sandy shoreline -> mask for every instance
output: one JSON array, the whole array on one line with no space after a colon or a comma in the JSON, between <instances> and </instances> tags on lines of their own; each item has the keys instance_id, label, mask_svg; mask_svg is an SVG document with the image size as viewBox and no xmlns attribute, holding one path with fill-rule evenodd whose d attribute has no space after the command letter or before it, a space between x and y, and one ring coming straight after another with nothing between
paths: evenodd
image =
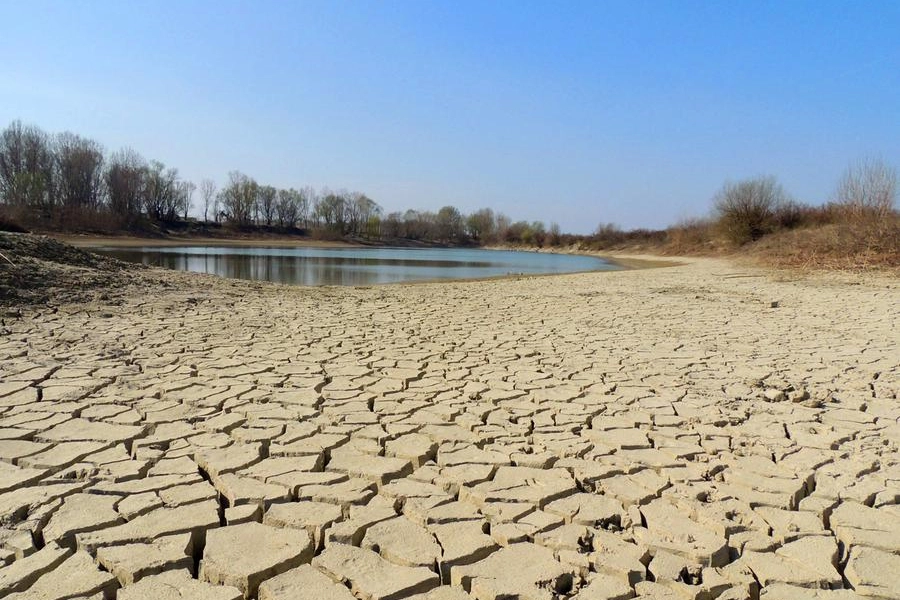
<instances>
[{"instance_id":1,"label":"sandy shoreline","mask_svg":"<svg viewBox=\"0 0 900 600\"><path fill-rule=\"evenodd\" d=\"M0 562L75 565L70 568L36 567L27 585L0 570L0 596L33 586L48 590L76 572L94 592L152 598L153 585L194 589L193 598L235 585L245 597L276 593L279 584L332 586L331 581L348 581L358 597L465 598L609 598L758 598L813 598L900 597L897 563L900 552L900 343L900 283L891 277L832 275L790 279L722 260L687 259L669 268L479 281L343 288L300 288L151 270L129 287L97 294L92 302L28 309L4 319L0 353ZM200 568L178 576L187 554L200 560ZM556 581L558 596L550 596L546 581Z\"/></svg>"}]
</instances>

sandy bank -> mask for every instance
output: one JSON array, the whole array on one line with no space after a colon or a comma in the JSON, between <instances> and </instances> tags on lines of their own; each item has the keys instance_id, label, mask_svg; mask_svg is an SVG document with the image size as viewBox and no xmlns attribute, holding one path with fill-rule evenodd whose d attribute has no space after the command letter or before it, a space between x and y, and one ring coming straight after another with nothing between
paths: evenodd
<instances>
[{"instance_id":1,"label":"sandy bank","mask_svg":"<svg viewBox=\"0 0 900 600\"><path fill-rule=\"evenodd\" d=\"M191 598L222 590L222 580L240 587L232 594L294 590L346 580L359 595L422 598L547 597L547 580L571 597L578 591L603 597L757 597L760 585L771 598L831 598L822 588L856 587L835 597L900 596L896 565L900 549L900 344L900 284L889 277L828 275L797 279L710 259L691 259L670 268L498 280L350 288L300 288L149 270L125 287L88 301L4 317L0 348L0 513L7 541L48 545L12 553L13 567L30 554L61 567L37 573L45 588L69 574L143 598L153 586L191 588ZM208 565L197 575L178 574L190 535L211 530L194 550ZM162 556L169 562L135 584L128 578ZM56 558L55 542L85 550Z\"/></svg>"}]
</instances>

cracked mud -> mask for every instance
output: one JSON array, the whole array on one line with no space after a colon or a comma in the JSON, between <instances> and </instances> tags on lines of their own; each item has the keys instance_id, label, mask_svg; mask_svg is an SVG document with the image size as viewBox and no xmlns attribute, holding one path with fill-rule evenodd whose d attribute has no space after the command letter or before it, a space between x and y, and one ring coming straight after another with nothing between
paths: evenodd
<instances>
[{"instance_id":1,"label":"cracked mud","mask_svg":"<svg viewBox=\"0 0 900 600\"><path fill-rule=\"evenodd\" d=\"M0 597L15 599L323 599L522 600L655 598L704 600L900 598L900 285L892 279L832 276L787 282L716 260L663 269L509 280L363 288L290 288L153 272L144 287L121 289L115 299L8 312L3 320L0 352Z\"/></svg>"}]
</instances>

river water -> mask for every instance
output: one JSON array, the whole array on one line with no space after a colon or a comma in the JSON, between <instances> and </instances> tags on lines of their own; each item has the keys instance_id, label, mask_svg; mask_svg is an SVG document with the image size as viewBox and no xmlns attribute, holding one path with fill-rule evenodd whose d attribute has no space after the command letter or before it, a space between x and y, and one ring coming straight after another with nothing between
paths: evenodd
<instances>
[{"instance_id":1,"label":"river water","mask_svg":"<svg viewBox=\"0 0 900 600\"><path fill-rule=\"evenodd\" d=\"M219 247L215 246L148 247L114 247L92 248L92 251L128 261L178 270L212 274L225 277L300 285L362 285L454 279L477 279L522 274L548 274L619 269L614 265L596 257L529 252L474 249L342 248Z\"/></svg>"}]
</instances>

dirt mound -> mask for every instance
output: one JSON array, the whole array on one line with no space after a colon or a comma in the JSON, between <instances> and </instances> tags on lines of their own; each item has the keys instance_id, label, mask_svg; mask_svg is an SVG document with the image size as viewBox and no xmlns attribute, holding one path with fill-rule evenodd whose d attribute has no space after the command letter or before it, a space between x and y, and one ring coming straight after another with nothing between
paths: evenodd
<instances>
[{"instance_id":1,"label":"dirt mound","mask_svg":"<svg viewBox=\"0 0 900 600\"><path fill-rule=\"evenodd\" d=\"M0 305L10 306L83 301L94 298L98 290L122 288L134 281L134 273L142 267L91 253L43 236L19 233L0 232Z\"/></svg>"}]
</instances>

